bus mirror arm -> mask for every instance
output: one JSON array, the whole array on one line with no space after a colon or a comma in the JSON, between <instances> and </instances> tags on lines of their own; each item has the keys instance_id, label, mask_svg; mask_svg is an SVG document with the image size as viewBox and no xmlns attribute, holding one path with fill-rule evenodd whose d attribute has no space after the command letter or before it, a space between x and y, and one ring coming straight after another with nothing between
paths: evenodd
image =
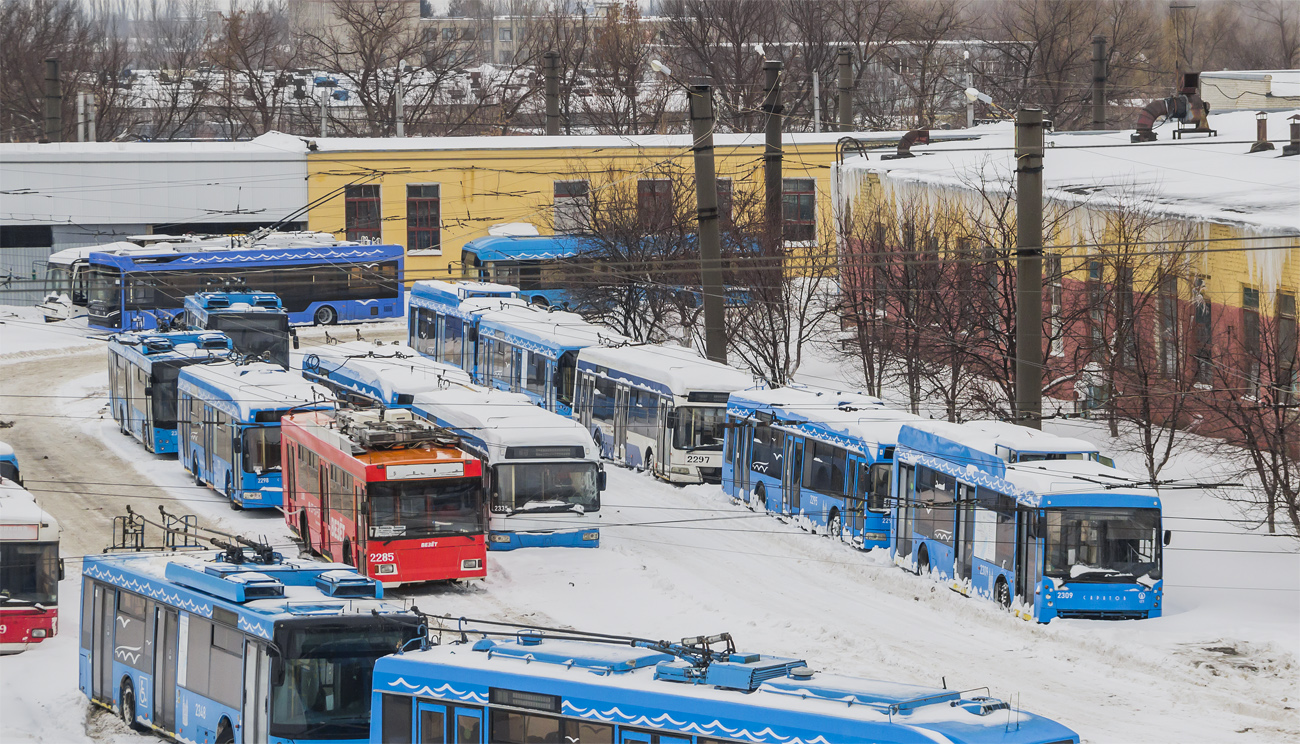
<instances>
[{"instance_id":1,"label":"bus mirror arm","mask_svg":"<svg viewBox=\"0 0 1300 744\"><path fill-rule=\"evenodd\" d=\"M1166 546L1170 545L1172 537L1172 530L1165 530L1163 534L1163 545Z\"/></svg>"}]
</instances>

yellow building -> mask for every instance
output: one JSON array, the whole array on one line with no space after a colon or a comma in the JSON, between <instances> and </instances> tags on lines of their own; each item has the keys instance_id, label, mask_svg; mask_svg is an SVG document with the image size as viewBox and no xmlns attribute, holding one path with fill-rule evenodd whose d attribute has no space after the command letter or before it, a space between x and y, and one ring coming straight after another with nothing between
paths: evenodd
<instances>
[{"instance_id":1,"label":"yellow building","mask_svg":"<svg viewBox=\"0 0 1300 744\"><path fill-rule=\"evenodd\" d=\"M377 139L329 138L314 140L315 148L308 153L309 229L355 238L373 238L407 247L407 280L462 276L461 248L467 241L488 235L490 227L511 223L531 223L543 234L576 229L585 210L622 194L641 211L654 212L657 199L694 209L691 139L683 135L543 137L543 136ZM841 133L785 135L783 173L786 199L803 209L788 209L787 236L814 238L826 234L830 212L830 174ZM732 204L762 204L764 146L762 134L724 134L714 137L722 208ZM874 139L887 148L900 133L864 133L851 136Z\"/></svg>"}]
</instances>

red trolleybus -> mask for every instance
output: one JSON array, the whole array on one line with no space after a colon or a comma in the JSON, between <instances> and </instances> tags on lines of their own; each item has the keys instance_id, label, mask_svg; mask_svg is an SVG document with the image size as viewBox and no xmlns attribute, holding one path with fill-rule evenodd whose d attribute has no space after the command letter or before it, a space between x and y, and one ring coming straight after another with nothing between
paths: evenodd
<instances>
[{"instance_id":1,"label":"red trolleybus","mask_svg":"<svg viewBox=\"0 0 1300 744\"><path fill-rule=\"evenodd\" d=\"M17 653L56 634L58 627L58 583L61 578L62 566L59 556L59 525L52 517L41 509L32 494L13 482L0 477L0 655Z\"/></svg>"},{"instance_id":2,"label":"red trolleybus","mask_svg":"<svg viewBox=\"0 0 1300 744\"><path fill-rule=\"evenodd\" d=\"M455 436L403 410L373 411L313 411L285 416L281 421L284 477L284 512L287 523L312 552L357 567L360 572L391 587L406 583L483 578L486 574L486 513L480 460L457 449Z\"/></svg>"}]
</instances>

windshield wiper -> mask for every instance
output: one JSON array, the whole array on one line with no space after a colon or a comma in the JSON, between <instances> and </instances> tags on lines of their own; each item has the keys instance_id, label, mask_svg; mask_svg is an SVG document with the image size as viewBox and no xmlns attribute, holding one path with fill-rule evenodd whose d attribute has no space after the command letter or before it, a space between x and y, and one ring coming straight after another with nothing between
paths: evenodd
<instances>
[{"instance_id":1,"label":"windshield wiper","mask_svg":"<svg viewBox=\"0 0 1300 744\"><path fill-rule=\"evenodd\" d=\"M48 612L48 608L38 601L12 597L5 595L0 595L0 604L19 603L32 606L39 611L43 613Z\"/></svg>"}]
</instances>

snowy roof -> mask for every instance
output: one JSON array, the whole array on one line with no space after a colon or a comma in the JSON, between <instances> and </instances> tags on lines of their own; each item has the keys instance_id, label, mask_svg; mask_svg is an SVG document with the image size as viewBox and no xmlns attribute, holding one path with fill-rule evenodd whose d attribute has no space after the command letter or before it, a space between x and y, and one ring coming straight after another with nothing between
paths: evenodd
<instances>
[{"instance_id":1,"label":"snowy roof","mask_svg":"<svg viewBox=\"0 0 1300 744\"><path fill-rule=\"evenodd\" d=\"M708 391L729 392L756 387L752 374L703 358L692 349L669 345L646 344L611 347L588 347L579 352L579 366L596 365L608 368L611 378L621 373L634 383L657 383L658 391L678 395Z\"/></svg>"},{"instance_id":2,"label":"snowy roof","mask_svg":"<svg viewBox=\"0 0 1300 744\"><path fill-rule=\"evenodd\" d=\"M615 331L589 322L578 314L559 310L538 308L515 300L503 300L499 298L484 298L481 302L495 309L484 309L479 314L481 335L513 335L512 342L522 341L532 351L549 352L552 356L557 349L585 348L608 343L616 343L627 340ZM466 306L472 306L476 299L466 300Z\"/></svg>"},{"instance_id":3,"label":"snowy roof","mask_svg":"<svg viewBox=\"0 0 1300 744\"><path fill-rule=\"evenodd\" d=\"M0 524L7 525L41 525L58 530L58 523L39 506L33 494L12 481L0 477ZM25 539L37 539L33 536Z\"/></svg>"},{"instance_id":4,"label":"snowy roof","mask_svg":"<svg viewBox=\"0 0 1300 744\"><path fill-rule=\"evenodd\" d=\"M1210 114L1209 123L1219 136L1189 135L1184 140L1173 140L1174 123L1158 126L1159 142L1131 144L1131 130L1116 132L1065 132L1046 135L1043 172L1045 198L1106 209L1121 201L1139 200L1155 211L1187 219L1239 225L1262 236L1300 234L1300 166L1295 158L1282 158L1278 150L1249 154L1256 132L1255 111ZM1014 125L1008 122L965 130L979 138L976 142L936 142L911 148L918 157L885 161L860 157L849 157L839 169L841 197L853 199L868 173L878 174L882 188L895 191L922 186L931 191L936 187L956 194L972 194L980 183L1003 192L1014 184ZM1288 129L1287 118L1298 111L1268 113L1270 136L1280 139Z\"/></svg>"},{"instance_id":5,"label":"snowy roof","mask_svg":"<svg viewBox=\"0 0 1300 744\"><path fill-rule=\"evenodd\" d=\"M1270 81L1270 95L1277 97L1300 97L1300 70L1250 70L1240 71L1224 70L1201 72L1199 77L1203 88L1207 79L1247 80Z\"/></svg>"},{"instance_id":6,"label":"snowy roof","mask_svg":"<svg viewBox=\"0 0 1300 744\"><path fill-rule=\"evenodd\" d=\"M980 432L992 438L995 444L1017 452L1046 453L1098 453L1098 446L1085 440L1053 434L1004 421L981 420L964 423L965 428Z\"/></svg>"},{"instance_id":7,"label":"snowy roof","mask_svg":"<svg viewBox=\"0 0 1300 744\"><path fill-rule=\"evenodd\" d=\"M205 159L210 160L249 159L262 160L305 160L306 145L305 140L296 136L271 131L251 140L221 141L171 141L167 140L122 142L0 143L0 161L15 162L57 160L100 161L133 161L138 162Z\"/></svg>"},{"instance_id":8,"label":"snowy roof","mask_svg":"<svg viewBox=\"0 0 1300 744\"><path fill-rule=\"evenodd\" d=\"M504 460L506 446L580 446L587 459L596 459L597 452L590 433L579 422L539 407L527 395L496 390L460 389L418 394L412 408L416 413L454 430L463 437L481 440L488 448L490 461Z\"/></svg>"},{"instance_id":9,"label":"snowy roof","mask_svg":"<svg viewBox=\"0 0 1300 744\"><path fill-rule=\"evenodd\" d=\"M1053 498L1072 495L1106 495L1120 499L1126 497L1152 500L1149 506L1160 507L1159 497L1156 491L1131 484L1147 481L1147 477L1140 477L1096 462L1085 460L1057 460L1051 461L1009 464L1003 478L1023 489L1030 490L1043 499L1042 506L1052 506Z\"/></svg>"},{"instance_id":10,"label":"snowy roof","mask_svg":"<svg viewBox=\"0 0 1300 744\"><path fill-rule=\"evenodd\" d=\"M462 251L473 253L483 262L501 261L542 260L573 257L592 245L590 239L577 236L492 236L477 238L468 242L463 246Z\"/></svg>"},{"instance_id":11,"label":"snowy roof","mask_svg":"<svg viewBox=\"0 0 1300 744\"><path fill-rule=\"evenodd\" d=\"M10 457L15 456L15 452L13 448L8 444L4 442L0 442L0 457Z\"/></svg>"},{"instance_id":12,"label":"snowy roof","mask_svg":"<svg viewBox=\"0 0 1300 744\"><path fill-rule=\"evenodd\" d=\"M899 430L905 425L921 421L920 417L905 411L889 407L879 398L858 392L828 392L787 387L767 390L745 390L732 393L728 404L771 409L777 418L788 424L799 424L803 423L848 437L858 442L891 445L896 443Z\"/></svg>"},{"instance_id":13,"label":"snowy roof","mask_svg":"<svg viewBox=\"0 0 1300 744\"><path fill-rule=\"evenodd\" d=\"M342 383L341 377L380 393L387 404L394 404L398 395L409 395L446 389L449 384L473 388L469 374L460 368L439 362L421 355L412 347L404 343L393 343L380 346L366 341L354 341L336 345L316 347L302 359L305 366L314 355L318 369L312 370L331 378L336 383Z\"/></svg>"},{"instance_id":14,"label":"snowy roof","mask_svg":"<svg viewBox=\"0 0 1300 744\"><path fill-rule=\"evenodd\" d=\"M182 369L178 381L179 390L197 392L211 405L243 421L251 421L254 412L261 410L280 410L311 403L332 404L335 398L327 388L307 381L298 373L285 370L277 364L254 362L243 365L221 363L190 366Z\"/></svg>"}]
</instances>

